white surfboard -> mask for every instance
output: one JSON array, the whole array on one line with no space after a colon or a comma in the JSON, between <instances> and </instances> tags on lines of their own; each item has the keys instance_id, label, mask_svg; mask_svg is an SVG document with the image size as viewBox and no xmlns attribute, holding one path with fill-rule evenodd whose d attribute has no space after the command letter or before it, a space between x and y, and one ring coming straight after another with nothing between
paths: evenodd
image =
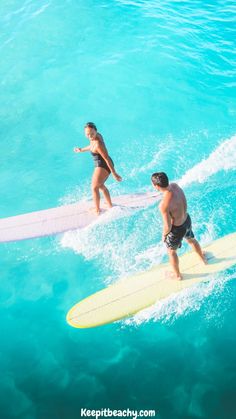
<instances>
[{"instance_id":1,"label":"white surfboard","mask_svg":"<svg viewBox=\"0 0 236 419\"><path fill-rule=\"evenodd\" d=\"M8 242L58 234L71 230L83 228L87 226L93 222L100 221L104 214L110 211L101 205L102 213L98 216L90 210L94 203L91 201L84 201L76 203L39 211L24 214L0 219L0 242ZM154 203L160 195L154 192L154 193L149 192L137 194L117 196L112 199L113 203L123 209L132 210L144 208ZM120 213L120 217L125 215L125 211Z\"/></svg>"},{"instance_id":2,"label":"white surfboard","mask_svg":"<svg viewBox=\"0 0 236 419\"><path fill-rule=\"evenodd\" d=\"M187 253L180 257L180 269L183 275L183 280L179 281L166 278L166 271L171 269L169 264L161 264L145 272L137 274L122 280L92 295L78 303L70 309L67 315L67 322L72 326L78 328L88 328L103 325L132 315L143 309L155 304L156 302L193 285L200 282L207 281L212 278L215 273L222 271L236 264L236 232L215 241L205 248L209 258L207 266L202 262L195 252Z\"/></svg>"}]
</instances>

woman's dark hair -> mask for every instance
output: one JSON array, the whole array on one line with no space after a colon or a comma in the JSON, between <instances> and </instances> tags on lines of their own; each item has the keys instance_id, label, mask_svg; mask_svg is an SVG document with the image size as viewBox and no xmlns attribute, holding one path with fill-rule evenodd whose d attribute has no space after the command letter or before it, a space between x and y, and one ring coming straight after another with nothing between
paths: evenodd
<instances>
[{"instance_id":1,"label":"woman's dark hair","mask_svg":"<svg viewBox=\"0 0 236 419\"><path fill-rule=\"evenodd\" d=\"M154 186L159 186L163 188L165 188L169 186L169 181L167 175L163 172L158 172L153 174L152 173L151 179Z\"/></svg>"},{"instance_id":2,"label":"woman's dark hair","mask_svg":"<svg viewBox=\"0 0 236 419\"><path fill-rule=\"evenodd\" d=\"M96 130L97 132L97 128L96 125L92 122L87 122L84 128L91 128Z\"/></svg>"}]
</instances>

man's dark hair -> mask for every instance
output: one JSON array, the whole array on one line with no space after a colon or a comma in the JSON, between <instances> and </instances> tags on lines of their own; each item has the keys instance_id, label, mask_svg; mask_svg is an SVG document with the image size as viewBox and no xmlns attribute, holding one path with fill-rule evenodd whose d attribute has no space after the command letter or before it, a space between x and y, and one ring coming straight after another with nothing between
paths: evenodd
<instances>
[{"instance_id":1,"label":"man's dark hair","mask_svg":"<svg viewBox=\"0 0 236 419\"><path fill-rule=\"evenodd\" d=\"M165 188L169 186L169 180L167 176L164 172L158 172L153 174L152 173L151 179L154 186L159 186L163 188Z\"/></svg>"},{"instance_id":2,"label":"man's dark hair","mask_svg":"<svg viewBox=\"0 0 236 419\"><path fill-rule=\"evenodd\" d=\"M92 122L87 122L84 128L92 128L96 130L97 132L97 128L96 125Z\"/></svg>"}]
</instances>

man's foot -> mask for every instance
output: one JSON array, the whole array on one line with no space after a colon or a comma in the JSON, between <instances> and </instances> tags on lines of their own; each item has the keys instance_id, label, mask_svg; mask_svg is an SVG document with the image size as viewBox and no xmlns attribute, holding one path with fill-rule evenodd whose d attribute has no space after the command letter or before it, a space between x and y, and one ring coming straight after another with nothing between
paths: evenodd
<instances>
[{"instance_id":1,"label":"man's foot","mask_svg":"<svg viewBox=\"0 0 236 419\"><path fill-rule=\"evenodd\" d=\"M181 280L183 279L181 274L177 275L172 271L165 271L165 277L166 279Z\"/></svg>"},{"instance_id":2,"label":"man's foot","mask_svg":"<svg viewBox=\"0 0 236 419\"><path fill-rule=\"evenodd\" d=\"M201 257L202 260L205 265L208 264L208 256L207 252L203 251L202 253L203 257Z\"/></svg>"}]
</instances>

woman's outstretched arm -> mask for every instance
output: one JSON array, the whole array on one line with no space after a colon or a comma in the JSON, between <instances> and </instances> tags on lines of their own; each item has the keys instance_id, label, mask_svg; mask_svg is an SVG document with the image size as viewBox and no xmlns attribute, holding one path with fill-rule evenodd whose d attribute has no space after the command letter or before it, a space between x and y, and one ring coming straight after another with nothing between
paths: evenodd
<instances>
[{"instance_id":1,"label":"woman's outstretched arm","mask_svg":"<svg viewBox=\"0 0 236 419\"><path fill-rule=\"evenodd\" d=\"M81 152L90 151L90 145L88 146L83 148L77 147L74 148L74 152L77 153Z\"/></svg>"}]
</instances>

